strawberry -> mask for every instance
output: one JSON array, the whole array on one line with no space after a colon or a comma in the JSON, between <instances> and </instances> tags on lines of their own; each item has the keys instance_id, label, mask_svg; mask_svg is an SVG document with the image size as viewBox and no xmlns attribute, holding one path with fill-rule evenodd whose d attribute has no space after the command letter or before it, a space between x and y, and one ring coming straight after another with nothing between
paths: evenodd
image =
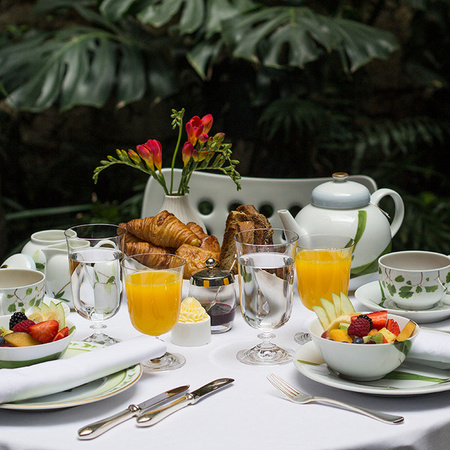
<instances>
[{"instance_id":1,"label":"strawberry","mask_svg":"<svg viewBox=\"0 0 450 450\"><path fill-rule=\"evenodd\" d=\"M37 324L30 326L29 330L29 334L36 340L43 343L47 343L53 340L57 333L59 328L59 323L55 320L50 320L42 322Z\"/></svg>"},{"instance_id":2,"label":"strawberry","mask_svg":"<svg viewBox=\"0 0 450 450\"><path fill-rule=\"evenodd\" d=\"M393 319L388 319L386 327L388 331L389 331L397 336L399 335L400 331L400 329L398 323Z\"/></svg>"},{"instance_id":3,"label":"strawberry","mask_svg":"<svg viewBox=\"0 0 450 450\"><path fill-rule=\"evenodd\" d=\"M53 339L53 341L56 341L64 338L68 336L69 332L69 328L66 326L57 332L57 333Z\"/></svg>"},{"instance_id":4,"label":"strawberry","mask_svg":"<svg viewBox=\"0 0 450 450\"><path fill-rule=\"evenodd\" d=\"M372 321L373 328L379 330L386 326L387 318L387 312L388 311L384 310L382 311L378 311L367 314L367 315Z\"/></svg>"},{"instance_id":5,"label":"strawberry","mask_svg":"<svg viewBox=\"0 0 450 450\"><path fill-rule=\"evenodd\" d=\"M14 332L22 332L29 333L29 330L30 326L34 325L36 323L33 321L28 319L20 322L15 325L12 330Z\"/></svg>"}]
</instances>

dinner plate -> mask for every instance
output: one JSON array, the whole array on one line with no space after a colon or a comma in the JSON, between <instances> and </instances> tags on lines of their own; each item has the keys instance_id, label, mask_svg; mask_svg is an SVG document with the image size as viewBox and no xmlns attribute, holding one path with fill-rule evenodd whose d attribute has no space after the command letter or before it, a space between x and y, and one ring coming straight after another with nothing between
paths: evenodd
<instances>
[{"instance_id":1,"label":"dinner plate","mask_svg":"<svg viewBox=\"0 0 450 450\"><path fill-rule=\"evenodd\" d=\"M131 367L93 381L69 390L41 397L15 402L0 404L0 408L16 410L42 410L66 408L91 403L111 397L120 393L131 387L139 380L143 372L142 365L138 364ZM102 346L97 344L77 341L70 342L70 344L63 358L71 357L86 351L91 351Z\"/></svg>"},{"instance_id":2,"label":"dinner plate","mask_svg":"<svg viewBox=\"0 0 450 450\"><path fill-rule=\"evenodd\" d=\"M450 382L449 373L450 372L406 361L396 370L382 379L368 382L354 381L342 378L335 372L330 369L324 362L319 351L314 342L309 342L299 348L294 357L294 364L297 370L308 378L321 384L333 387L339 389L354 392L385 396L414 396L450 390ZM392 376L400 377L400 379L388 378Z\"/></svg>"},{"instance_id":3,"label":"dinner plate","mask_svg":"<svg viewBox=\"0 0 450 450\"><path fill-rule=\"evenodd\" d=\"M386 298L379 281L373 281L362 286L355 291L355 296L357 300L372 311L377 311L381 309L387 310L389 313L396 314L406 317L418 323L429 323L441 321L450 317L450 305L441 301L437 305L430 309L418 311L414 310L405 310L398 307L390 300Z\"/></svg>"}]
</instances>

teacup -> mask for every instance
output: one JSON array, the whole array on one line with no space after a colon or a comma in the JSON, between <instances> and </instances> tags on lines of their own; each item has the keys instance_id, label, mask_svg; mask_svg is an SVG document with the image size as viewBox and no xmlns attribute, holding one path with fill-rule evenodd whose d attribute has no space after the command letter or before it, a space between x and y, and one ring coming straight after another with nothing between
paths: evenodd
<instances>
[{"instance_id":1,"label":"teacup","mask_svg":"<svg viewBox=\"0 0 450 450\"><path fill-rule=\"evenodd\" d=\"M450 258L442 254L425 251L403 251L384 255L379 258L379 276L385 295L399 307L406 310L428 310L445 298L450 286Z\"/></svg>"},{"instance_id":2,"label":"teacup","mask_svg":"<svg viewBox=\"0 0 450 450\"><path fill-rule=\"evenodd\" d=\"M45 292L45 276L41 271L26 269L21 269L5 268L0 270L0 315L7 315L19 311L26 312L31 310L35 305L38 306L44 298Z\"/></svg>"}]
</instances>

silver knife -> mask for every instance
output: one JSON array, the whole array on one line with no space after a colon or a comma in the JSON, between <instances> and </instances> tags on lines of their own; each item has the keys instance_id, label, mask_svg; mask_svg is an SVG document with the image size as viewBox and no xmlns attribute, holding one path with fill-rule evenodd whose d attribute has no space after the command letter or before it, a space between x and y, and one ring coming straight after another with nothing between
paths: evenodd
<instances>
[{"instance_id":1,"label":"silver knife","mask_svg":"<svg viewBox=\"0 0 450 450\"><path fill-rule=\"evenodd\" d=\"M127 409L107 418L90 424L78 430L78 435L80 439L85 440L96 438L113 427L137 415L164 403L173 397L182 393L189 389L189 385L184 385L165 392L136 405L133 404L129 405Z\"/></svg>"},{"instance_id":2,"label":"silver knife","mask_svg":"<svg viewBox=\"0 0 450 450\"><path fill-rule=\"evenodd\" d=\"M215 391L233 382L235 379L227 378L222 378L213 381L190 393L185 394L185 395L169 404L168 406L137 415L137 425L141 427L147 427L155 424L171 414L183 408L188 405L196 403L199 399L205 395Z\"/></svg>"}]
</instances>

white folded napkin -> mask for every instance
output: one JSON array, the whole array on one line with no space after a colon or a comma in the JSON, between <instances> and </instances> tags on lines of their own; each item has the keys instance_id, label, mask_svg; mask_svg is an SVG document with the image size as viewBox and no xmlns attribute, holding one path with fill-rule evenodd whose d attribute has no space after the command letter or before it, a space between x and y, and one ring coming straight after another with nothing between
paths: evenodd
<instances>
[{"instance_id":1,"label":"white folded napkin","mask_svg":"<svg viewBox=\"0 0 450 450\"><path fill-rule=\"evenodd\" d=\"M421 329L418 335L415 339L411 348L408 354L408 359L422 360L423 363L430 362L442 363L443 368L444 366L450 367L450 334L439 332L435 332Z\"/></svg>"},{"instance_id":2,"label":"white folded napkin","mask_svg":"<svg viewBox=\"0 0 450 450\"><path fill-rule=\"evenodd\" d=\"M0 403L4 403L38 397L55 393L70 389L122 370L143 361L161 356L165 353L166 349L164 342L150 336L144 335L109 346L64 359L59 359L21 368L0 370Z\"/></svg>"}]
</instances>

